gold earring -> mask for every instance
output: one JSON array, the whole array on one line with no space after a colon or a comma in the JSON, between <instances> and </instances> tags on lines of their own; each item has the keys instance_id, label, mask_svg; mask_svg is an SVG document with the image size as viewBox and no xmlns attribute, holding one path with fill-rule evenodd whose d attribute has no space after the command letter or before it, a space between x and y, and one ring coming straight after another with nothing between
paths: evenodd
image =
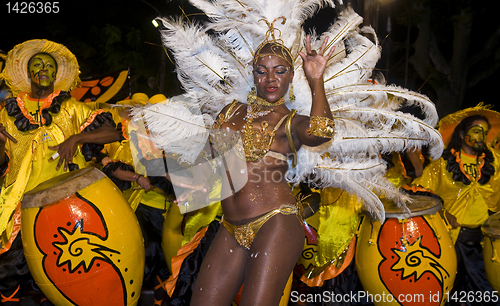
<instances>
[{"instance_id":1,"label":"gold earring","mask_svg":"<svg viewBox=\"0 0 500 306\"><path fill-rule=\"evenodd\" d=\"M250 104L254 103L256 101L257 97L256 89L253 87L252 87L250 92L247 95L247 103Z\"/></svg>"},{"instance_id":2,"label":"gold earring","mask_svg":"<svg viewBox=\"0 0 500 306\"><path fill-rule=\"evenodd\" d=\"M291 84L289 88L289 100L293 102L294 100L295 102L296 98L293 91L293 84Z\"/></svg>"}]
</instances>

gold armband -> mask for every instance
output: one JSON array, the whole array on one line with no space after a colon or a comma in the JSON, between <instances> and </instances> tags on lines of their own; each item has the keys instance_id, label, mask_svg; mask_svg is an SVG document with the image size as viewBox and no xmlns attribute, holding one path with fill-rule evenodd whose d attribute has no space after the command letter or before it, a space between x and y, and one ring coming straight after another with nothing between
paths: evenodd
<instances>
[{"instance_id":1,"label":"gold armband","mask_svg":"<svg viewBox=\"0 0 500 306\"><path fill-rule=\"evenodd\" d=\"M311 135L324 138L333 138L334 134L334 121L331 119L326 117L312 116L310 118L310 124L308 129L307 132Z\"/></svg>"}]
</instances>

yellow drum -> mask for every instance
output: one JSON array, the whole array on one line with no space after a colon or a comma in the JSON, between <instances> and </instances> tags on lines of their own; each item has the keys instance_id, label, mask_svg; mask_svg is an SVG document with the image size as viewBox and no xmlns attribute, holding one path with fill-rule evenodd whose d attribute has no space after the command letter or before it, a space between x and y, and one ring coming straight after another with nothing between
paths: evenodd
<instances>
[{"instance_id":1,"label":"yellow drum","mask_svg":"<svg viewBox=\"0 0 500 306\"><path fill-rule=\"evenodd\" d=\"M30 270L37 284L50 301L57 305L136 305L140 296L144 269L144 250L142 234L135 215L120 191L105 174L94 168L86 168L64 174L43 183L24 195L22 203L22 226L21 230L25 255Z\"/></svg>"},{"instance_id":2,"label":"yellow drum","mask_svg":"<svg viewBox=\"0 0 500 306\"><path fill-rule=\"evenodd\" d=\"M377 305L444 305L446 296L452 288L455 277L457 265L456 254L446 225L438 212L441 208L440 202L430 197L414 196L409 206L411 213L406 218L402 211L392 203L384 203L386 214L386 218L383 223L371 220L368 216L364 216L359 229L356 253L356 265L358 274L365 291L360 293Z\"/></svg>"},{"instance_id":3,"label":"yellow drum","mask_svg":"<svg viewBox=\"0 0 500 306\"><path fill-rule=\"evenodd\" d=\"M483 255L486 274L488 280L494 289L496 291L500 291L500 258L498 253L500 250L500 212L498 212L489 217L487 221L483 224L482 230L485 236L484 241Z\"/></svg>"}]
</instances>

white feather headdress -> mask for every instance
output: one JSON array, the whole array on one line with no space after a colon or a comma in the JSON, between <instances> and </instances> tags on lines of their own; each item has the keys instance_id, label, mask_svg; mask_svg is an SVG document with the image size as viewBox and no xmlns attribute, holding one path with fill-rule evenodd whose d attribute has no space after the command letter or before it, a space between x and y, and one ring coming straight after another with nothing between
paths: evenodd
<instances>
[{"instance_id":1,"label":"white feather headdress","mask_svg":"<svg viewBox=\"0 0 500 306\"><path fill-rule=\"evenodd\" d=\"M335 120L336 133L333 139L320 147L315 148L301 147L298 156L298 165L287 173L287 180L293 184L312 178L322 187L338 187L358 195L365 203L365 207L380 219L384 216L383 204L377 195L386 197L401 204L407 199L384 177L386 166L379 154L420 148L425 145L430 145L432 158L439 158L443 145L440 135L434 128L438 121L438 116L433 103L425 96L400 87L370 82L370 78L381 53L376 35L371 27L360 28L363 19L351 9L346 8L325 33L311 33L311 48L318 49L326 35L330 38L326 51L335 46L334 56L328 63L324 75L327 98ZM297 109L299 114L309 115L312 101L311 91L303 71L299 51L305 52L305 33L302 27L303 22L323 6L335 6L332 0L189 0L192 4L205 13L211 21L203 24L179 18L163 18L162 41L174 56L179 79L188 97L184 102L190 109L197 108L214 118L224 106L235 100L244 101L253 84L252 63L256 49L269 36L270 24L273 32L291 52L295 71L293 82L296 101L285 100L290 109ZM167 128L176 126L169 120L176 120L176 111L170 103L144 108L136 112L136 116L144 118L150 130L157 133L177 133ZM409 114L398 111L404 103L419 108L425 116L421 119ZM199 126L200 122L210 123L205 114L191 114L193 126ZM157 144L169 153L175 148L167 139L163 139ZM147 117L164 113L164 118L153 122ZM185 144L186 156L196 156L197 152L189 152L189 145ZM183 123L190 120L183 116Z\"/></svg>"}]
</instances>

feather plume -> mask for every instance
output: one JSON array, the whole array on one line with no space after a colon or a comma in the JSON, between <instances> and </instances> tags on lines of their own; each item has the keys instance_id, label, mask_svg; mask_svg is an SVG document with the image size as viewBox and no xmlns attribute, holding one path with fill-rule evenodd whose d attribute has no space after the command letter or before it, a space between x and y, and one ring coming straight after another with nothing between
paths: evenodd
<instances>
[{"instance_id":1,"label":"feather plume","mask_svg":"<svg viewBox=\"0 0 500 306\"><path fill-rule=\"evenodd\" d=\"M174 154L179 155L181 162L193 163L208 140L209 128L213 123L213 119L207 114L197 114L190 111L186 104L181 101L168 100L164 103L149 104L143 107L134 108L132 114L136 123L143 124L147 128L143 131L149 131L149 134L144 133L140 136L148 139L152 141L167 154Z\"/></svg>"},{"instance_id":2,"label":"feather plume","mask_svg":"<svg viewBox=\"0 0 500 306\"><path fill-rule=\"evenodd\" d=\"M443 145L440 135L434 128L439 118L431 100L424 95L395 86L369 80L382 53L374 30L370 27L361 27L363 20L352 8L345 8L325 33L311 33L311 48L317 49L328 35L329 41L326 52L335 46L334 55L327 64L324 76L327 98L335 120L336 132L333 139L319 147L311 148L303 146L299 151L297 167L289 170L285 178L293 185L312 178L319 187L338 187L355 194L362 200L369 211L379 219L383 219L384 207L379 196L393 201L404 208L407 197L399 192L384 176L386 168L380 154L430 146L432 155L435 159L442 153ZM246 95L253 85L252 63L255 52L263 41L276 39L289 48L292 54L294 70L293 84L296 100L290 102L286 96L286 105L297 110L300 115L309 115L312 102L311 90L305 77L299 52L305 52L306 34L302 28L303 22L323 6L334 7L333 0L189 0L209 17L209 21L203 24L193 22L180 18L166 18L162 20L166 29L162 31L163 42L175 59L178 76L186 93L186 101L170 101L157 106L148 105L135 113L137 119L144 120L159 146L168 152L181 154L186 161L192 161L197 154L198 144L204 143L206 131L215 117L225 105L234 100L245 101ZM424 115L422 119L399 110L408 105L420 109ZM183 143L184 136L192 140Z\"/></svg>"}]
</instances>

